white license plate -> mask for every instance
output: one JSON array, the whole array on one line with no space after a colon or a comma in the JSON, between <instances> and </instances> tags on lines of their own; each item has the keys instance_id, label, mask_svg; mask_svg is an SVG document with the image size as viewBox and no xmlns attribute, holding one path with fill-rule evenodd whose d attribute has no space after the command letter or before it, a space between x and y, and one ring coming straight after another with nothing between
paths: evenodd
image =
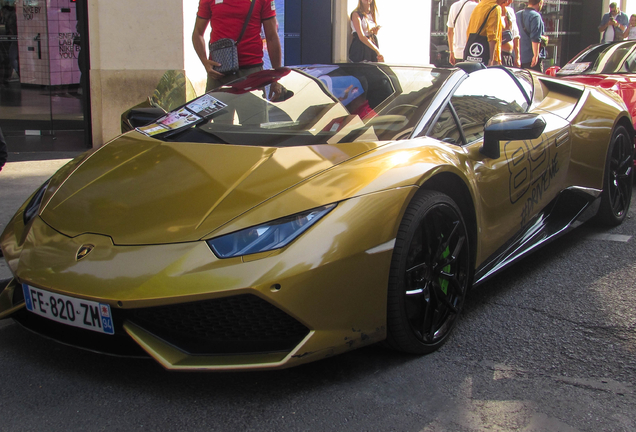
<instances>
[{"instance_id":1,"label":"white license plate","mask_svg":"<svg viewBox=\"0 0 636 432\"><path fill-rule=\"evenodd\" d=\"M110 335L114 334L114 328L109 304L107 304L75 298L50 292L24 284L22 284L26 307L29 311L54 321L73 326Z\"/></svg>"}]
</instances>

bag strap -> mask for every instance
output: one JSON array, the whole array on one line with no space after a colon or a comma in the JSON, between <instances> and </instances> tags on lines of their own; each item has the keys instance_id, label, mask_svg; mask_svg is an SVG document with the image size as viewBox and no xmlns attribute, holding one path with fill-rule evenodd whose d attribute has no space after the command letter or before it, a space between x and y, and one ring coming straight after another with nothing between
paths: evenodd
<instances>
[{"instance_id":1,"label":"bag strap","mask_svg":"<svg viewBox=\"0 0 636 432\"><path fill-rule=\"evenodd\" d=\"M490 14L498 5L495 5L488 13L485 18L482 24L477 33L478 35L481 34L482 31L485 25Z\"/></svg>"},{"instance_id":2,"label":"bag strap","mask_svg":"<svg viewBox=\"0 0 636 432\"><path fill-rule=\"evenodd\" d=\"M530 37L530 35L526 28L525 23L525 11L528 9L524 9L522 12L522 20L521 18L522 27L527 36Z\"/></svg>"},{"instance_id":3,"label":"bag strap","mask_svg":"<svg viewBox=\"0 0 636 432\"><path fill-rule=\"evenodd\" d=\"M470 1L473 1L471 0L466 0L462 5L455 18L454 21L453 27L455 28L456 27L456 23L461 13L461 12L466 4Z\"/></svg>"},{"instance_id":4,"label":"bag strap","mask_svg":"<svg viewBox=\"0 0 636 432\"><path fill-rule=\"evenodd\" d=\"M237 45L242 38L245 32L253 11L255 4L257 0L250 0L251 3L249 11L240 34L236 42Z\"/></svg>"}]
</instances>

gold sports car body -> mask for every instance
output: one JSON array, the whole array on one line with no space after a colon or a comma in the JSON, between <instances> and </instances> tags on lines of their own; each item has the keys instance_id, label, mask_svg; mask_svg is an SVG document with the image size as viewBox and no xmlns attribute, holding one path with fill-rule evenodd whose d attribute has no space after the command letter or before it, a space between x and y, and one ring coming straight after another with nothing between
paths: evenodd
<instances>
[{"instance_id":1,"label":"gold sports car body","mask_svg":"<svg viewBox=\"0 0 636 432\"><path fill-rule=\"evenodd\" d=\"M522 70L466 64L451 69L373 64L313 65L260 72L219 88L72 160L32 195L17 212L0 237L1 251L14 277L0 293L0 318L12 318L28 329L64 343L106 353L150 356L168 369L197 370L284 368L323 358L380 341L393 348L411 353L428 353L446 342L460 314L467 290L547 242L591 217L611 227L625 219L631 197L634 128L624 104L614 93Z\"/></svg>"}]
</instances>

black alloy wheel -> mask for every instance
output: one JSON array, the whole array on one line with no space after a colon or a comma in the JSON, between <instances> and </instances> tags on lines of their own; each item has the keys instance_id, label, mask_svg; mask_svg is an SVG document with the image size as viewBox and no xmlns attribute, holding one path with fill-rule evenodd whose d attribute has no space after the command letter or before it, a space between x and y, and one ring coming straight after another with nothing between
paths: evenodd
<instances>
[{"instance_id":1,"label":"black alloy wheel","mask_svg":"<svg viewBox=\"0 0 636 432\"><path fill-rule=\"evenodd\" d=\"M634 147L632 138L624 126L618 126L613 132L606 161L603 189L601 197L601 204L598 211L597 216L598 221L604 225L609 226L615 226L620 224L625 218L628 212L631 200L633 180Z\"/></svg>"},{"instance_id":2,"label":"black alloy wheel","mask_svg":"<svg viewBox=\"0 0 636 432\"><path fill-rule=\"evenodd\" d=\"M434 191L420 191L409 206L402 221L395 244L390 273L387 316L388 334L386 343L391 347L409 353L424 354L434 351L444 344L455 326L462 308L471 277L469 239L465 224L459 209L453 200L445 194Z\"/></svg>"}]
</instances>

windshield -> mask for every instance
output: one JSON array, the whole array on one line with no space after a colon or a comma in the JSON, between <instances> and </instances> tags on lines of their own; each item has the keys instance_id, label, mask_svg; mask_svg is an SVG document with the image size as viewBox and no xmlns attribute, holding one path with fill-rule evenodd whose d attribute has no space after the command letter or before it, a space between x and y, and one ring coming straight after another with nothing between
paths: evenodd
<instances>
[{"instance_id":1,"label":"windshield","mask_svg":"<svg viewBox=\"0 0 636 432\"><path fill-rule=\"evenodd\" d=\"M439 88L453 71L449 70L418 67L391 67L373 64L313 66L260 71L216 89L171 112L147 126L137 129L144 134L166 141L223 143L241 145L276 146L308 145L340 142L392 140L407 137L428 107Z\"/></svg>"}]
</instances>

